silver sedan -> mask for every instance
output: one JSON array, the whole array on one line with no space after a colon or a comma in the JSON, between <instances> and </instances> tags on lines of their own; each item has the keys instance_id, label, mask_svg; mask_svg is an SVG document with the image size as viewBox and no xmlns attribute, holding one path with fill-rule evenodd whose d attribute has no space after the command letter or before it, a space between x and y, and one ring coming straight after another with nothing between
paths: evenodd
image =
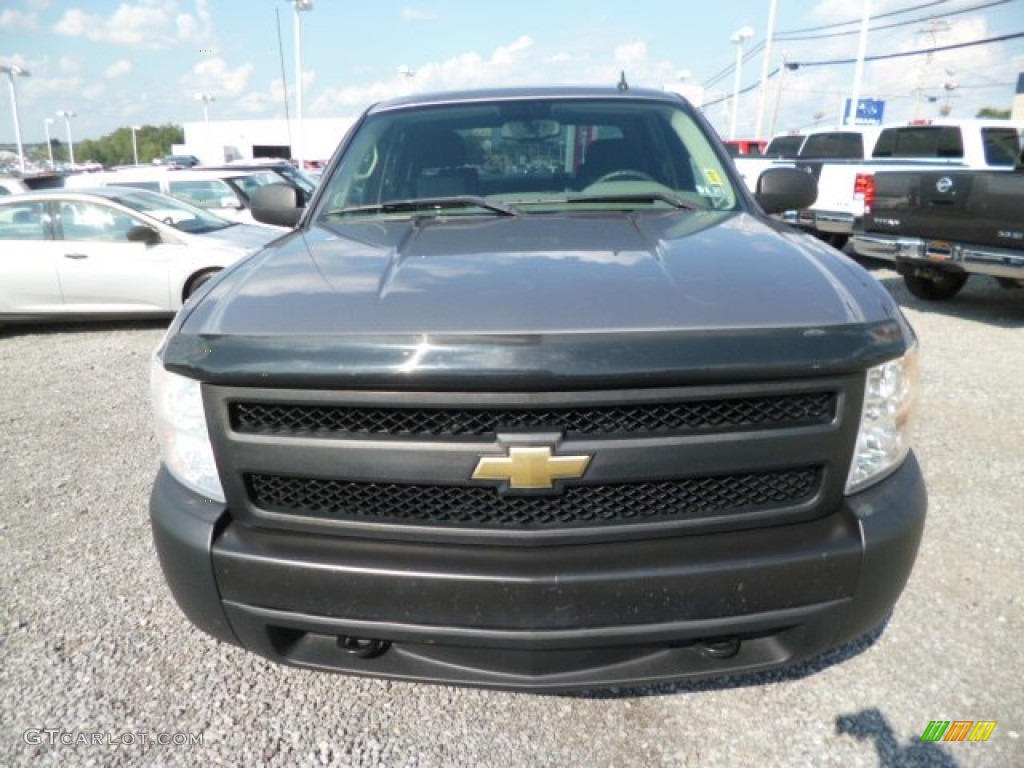
<instances>
[{"instance_id":1,"label":"silver sedan","mask_svg":"<svg viewBox=\"0 0 1024 768\"><path fill-rule=\"evenodd\" d=\"M281 230L229 222L179 200L142 190L125 188L100 188L88 190L59 189L14 196L0 200L0 323L58 317L71 318L162 315L176 312L186 299L218 271L280 236Z\"/></svg>"}]
</instances>

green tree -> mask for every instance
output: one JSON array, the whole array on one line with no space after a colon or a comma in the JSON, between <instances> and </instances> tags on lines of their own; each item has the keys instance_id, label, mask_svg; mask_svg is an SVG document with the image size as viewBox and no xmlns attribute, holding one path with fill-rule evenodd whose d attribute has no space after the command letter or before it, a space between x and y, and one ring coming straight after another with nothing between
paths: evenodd
<instances>
[{"instance_id":1,"label":"green tree","mask_svg":"<svg viewBox=\"0 0 1024 768\"><path fill-rule=\"evenodd\" d=\"M98 139L87 139L75 144L75 157L77 162L97 162L107 166L124 165L134 163L131 127L122 127ZM143 125L136 133L136 138L140 163L149 163L155 158L169 154L173 144L184 142L184 132L180 125L166 124L161 126ZM55 145L54 157L58 160L58 153ZM61 159L66 159L66 153L61 152Z\"/></svg>"},{"instance_id":2,"label":"green tree","mask_svg":"<svg viewBox=\"0 0 1024 768\"><path fill-rule=\"evenodd\" d=\"M987 107L979 110L976 116L977 118L1000 119L1008 119L1011 114L1011 109L1002 109Z\"/></svg>"}]
</instances>

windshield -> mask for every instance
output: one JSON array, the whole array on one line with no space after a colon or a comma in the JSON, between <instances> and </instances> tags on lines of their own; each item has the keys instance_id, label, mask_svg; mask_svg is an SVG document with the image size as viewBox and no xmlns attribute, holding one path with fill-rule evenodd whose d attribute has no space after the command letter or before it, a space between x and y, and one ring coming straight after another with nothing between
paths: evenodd
<instances>
[{"instance_id":1,"label":"windshield","mask_svg":"<svg viewBox=\"0 0 1024 768\"><path fill-rule=\"evenodd\" d=\"M195 206L174 198L140 189L124 187L112 199L125 206L157 219L185 233L192 234L202 234L221 230L234 224Z\"/></svg>"},{"instance_id":2,"label":"windshield","mask_svg":"<svg viewBox=\"0 0 1024 768\"><path fill-rule=\"evenodd\" d=\"M667 207L732 210L739 201L729 175L698 122L682 104L636 98L537 98L450 105L408 107L372 114L359 125L323 195L317 217L333 220L341 217L435 215L502 215L510 208L519 214L588 210L662 210Z\"/></svg>"}]
</instances>

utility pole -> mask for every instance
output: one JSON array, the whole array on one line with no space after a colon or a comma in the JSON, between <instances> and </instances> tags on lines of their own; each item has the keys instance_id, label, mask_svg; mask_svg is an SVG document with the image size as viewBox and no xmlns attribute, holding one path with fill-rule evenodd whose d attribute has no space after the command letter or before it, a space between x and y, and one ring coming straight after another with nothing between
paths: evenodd
<instances>
[{"instance_id":1,"label":"utility pole","mask_svg":"<svg viewBox=\"0 0 1024 768\"><path fill-rule=\"evenodd\" d=\"M755 127L754 138L761 139L764 113L766 104L768 71L770 66L777 8L777 0L771 0L769 13L768 30L763 58L761 79Z\"/></svg>"},{"instance_id":2,"label":"utility pole","mask_svg":"<svg viewBox=\"0 0 1024 768\"><path fill-rule=\"evenodd\" d=\"M768 135L770 137L775 135L777 122L779 114L785 74L789 68L788 61L788 56L784 53L782 59L782 63L780 67L775 97L775 102Z\"/></svg>"},{"instance_id":3,"label":"utility pole","mask_svg":"<svg viewBox=\"0 0 1024 768\"><path fill-rule=\"evenodd\" d=\"M923 82L927 71L932 66L934 55L930 50L926 55L924 63L918 70L916 80L913 119L920 119L920 110L924 88ZM932 49L937 46L937 33L941 31L947 31L952 27L946 19L930 19L927 28L919 29L918 33L929 35Z\"/></svg>"},{"instance_id":4,"label":"utility pole","mask_svg":"<svg viewBox=\"0 0 1024 768\"><path fill-rule=\"evenodd\" d=\"M860 98L867 45L868 31L870 20L870 10L871 0L864 0L862 19L852 94L848 121L849 125L856 125L858 107Z\"/></svg>"}]
</instances>

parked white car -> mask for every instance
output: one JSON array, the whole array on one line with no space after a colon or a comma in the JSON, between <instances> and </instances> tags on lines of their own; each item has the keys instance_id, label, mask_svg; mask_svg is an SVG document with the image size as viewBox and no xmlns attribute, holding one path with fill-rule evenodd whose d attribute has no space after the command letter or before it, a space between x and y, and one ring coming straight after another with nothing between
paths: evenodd
<instances>
[{"instance_id":1,"label":"parked white car","mask_svg":"<svg viewBox=\"0 0 1024 768\"><path fill-rule=\"evenodd\" d=\"M0 323L49 318L72 318L167 315L176 312L187 298L219 270L256 251L282 233L278 229L230 222L172 198L138 189L113 187L88 190L59 189L0 198Z\"/></svg>"},{"instance_id":2,"label":"parked white car","mask_svg":"<svg viewBox=\"0 0 1024 768\"><path fill-rule=\"evenodd\" d=\"M249 224L256 224L249 209L251 195L260 186L282 182L282 177L271 171L251 171L226 169L210 170L177 169L165 166L151 166L72 176L66 180L65 186L69 188L104 187L133 187L167 195L207 210L229 220Z\"/></svg>"}]
</instances>

